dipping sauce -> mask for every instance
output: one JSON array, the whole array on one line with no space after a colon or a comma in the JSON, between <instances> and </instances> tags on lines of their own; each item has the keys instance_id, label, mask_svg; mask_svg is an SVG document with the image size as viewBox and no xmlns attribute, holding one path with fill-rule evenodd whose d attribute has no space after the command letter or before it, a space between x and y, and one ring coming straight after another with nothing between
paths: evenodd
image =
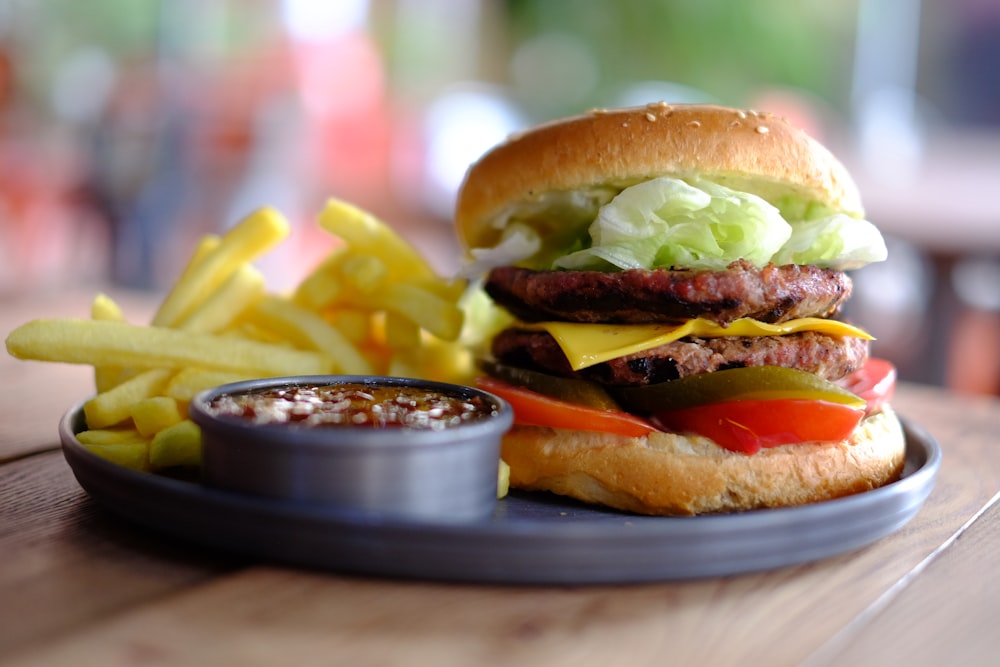
<instances>
[{"instance_id":1,"label":"dipping sauce","mask_svg":"<svg viewBox=\"0 0 1000 667\"><path fill-rule=\"evenodd\" d=\"M294 385L218 395L207 406L207 412L217 416L240 417L258 424L283 424L306 427L324 427L343 426L377 428L404 428L424 430L439 430L489 418L497 414L494 406L484 398L474 394L464 396L408 386L355 383L330 385Z\"/></svg>"}]
</instances>

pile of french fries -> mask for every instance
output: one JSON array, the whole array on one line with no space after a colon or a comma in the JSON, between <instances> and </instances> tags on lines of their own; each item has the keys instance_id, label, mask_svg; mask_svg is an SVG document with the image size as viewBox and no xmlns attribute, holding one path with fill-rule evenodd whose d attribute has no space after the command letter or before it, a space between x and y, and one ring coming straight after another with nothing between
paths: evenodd
<instances>
[{"instance_id":1,"label":"pile of french fries","mask_svg":"<svg viewBox=\"0 0 1000 667\"><path fill-rule=\"evenodd\" d=\"M339 240L327 257L288 294L271 293L253 262L286 238L292 229L286 219L273 209L259 209L223 235L206 235L148 325L130 324L116 302L101 293L92 302L91 319L48 319L31 321L9 333L6 350L17 358L91 365L95 371L96 394L83 405L87 429L78 434L79 442L96 454L126 467L149 471L201 465L200 431L187 417L188 402L202 390L234 381L274 376L324 374L377 374L466 383L472 378L472 358L462 342L464 281L447 279L436 274L420 254L381 220L345 202L331 199L319 216L319 225Z\"/></svg>"}]
</instances>

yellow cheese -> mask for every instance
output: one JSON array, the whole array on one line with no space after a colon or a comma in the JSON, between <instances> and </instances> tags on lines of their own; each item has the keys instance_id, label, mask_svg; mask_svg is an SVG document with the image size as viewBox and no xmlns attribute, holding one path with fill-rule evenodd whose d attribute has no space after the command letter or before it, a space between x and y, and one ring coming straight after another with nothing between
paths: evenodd
<instances>
[{"instance_id":1,"label":"yellow cheese","mask_svg":"<svg viewBox=\"0 0 1000 667\"><path fill-rule=\"evenodd\" d=\"M813 331L834 335L865 338L871 340L872 336L860 329L842 322L819 318L800 318L777 324L770 324L747 318L738 319L726 327L702 318L695 318L678 326L657 324L594 324L559 322L546 322L522 325L526 328L548 331L559 344L574 370L580 369L616 358L640 352L675 341L684 337L771 336Z\"/></svg>"}]
</instances>

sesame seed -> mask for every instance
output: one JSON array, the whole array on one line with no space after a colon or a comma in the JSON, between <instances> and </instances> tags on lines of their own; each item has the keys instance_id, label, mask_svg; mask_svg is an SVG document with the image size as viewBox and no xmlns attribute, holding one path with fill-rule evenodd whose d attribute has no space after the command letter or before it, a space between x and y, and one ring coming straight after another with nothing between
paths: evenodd
<instances>
[{"instance_id":1,"label":"sesame seed","mask_svg":"<svg viewBox=\"0 0 1000 667\"><path fill-rule=\"evenodd\" d=\"M651 112L647 112L645 115L646 119L651 122L656 122L657 118L655 114Z\"/></svg>"},{"instance_id":2,"label":"sesame seed","mask_svg":"<svg viewBox=\"0 0 1000 667\"><path fill-rule=\"evenodd\" d=\"M756 132L760 134L766 134L769 132L769 128L765 126L757 126L755 129Z\"/></svg>"},{"instance_id":3,"label":"sesame seed","mask_svg":"<svg viewBox=\"0 0 1000 667\"><path fill-rule=\"evenodd\" d=\"M740 119L744 119L747 117L747 113L745 111L739 110L735 113Z\"/></svg>"},{"instance_id":4,"label":"sesame seed","mask_svg":"<svg viewBox=\"0 0 1000 667\"><path fill-rule=\"evenodd\" d=\"M688 126L694 128L699 128L701 125L700 121L695 120L688 122Z\"/></svg>"}]
</instances>

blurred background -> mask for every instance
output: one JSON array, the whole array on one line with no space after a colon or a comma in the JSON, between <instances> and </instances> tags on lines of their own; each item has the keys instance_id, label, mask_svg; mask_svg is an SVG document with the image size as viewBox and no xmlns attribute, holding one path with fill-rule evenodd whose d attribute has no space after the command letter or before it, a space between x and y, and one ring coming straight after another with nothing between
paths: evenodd
<instances>
[{"instance_id":1,"label":"blurred background","mask_svg":"<svg viewBox=\"0 0 1000 667\"><path fill-rule=\"evenodd\" d=\"M446 274L458 267L458 251L448 223L456 189L468 164L508 133L533 123L600 107L667 101L710 101L780 113L808 129L846 162L858 180L870 217L889 238L890 260L856 272L850 317L877 335L874 352L896 362L904 379L982 393L1000 393L1000 2L992 0L760 0L754 2L657 0L91 0L0 0L0 303L19 294L91 284L156 291L170 283L203 233L224 230L257 206L274 205L296 224L294 237L261 265L274 287L290 286L331 245L314 224L327 196L349 199L393 224Z\"/></svg>"}]
</instances>

